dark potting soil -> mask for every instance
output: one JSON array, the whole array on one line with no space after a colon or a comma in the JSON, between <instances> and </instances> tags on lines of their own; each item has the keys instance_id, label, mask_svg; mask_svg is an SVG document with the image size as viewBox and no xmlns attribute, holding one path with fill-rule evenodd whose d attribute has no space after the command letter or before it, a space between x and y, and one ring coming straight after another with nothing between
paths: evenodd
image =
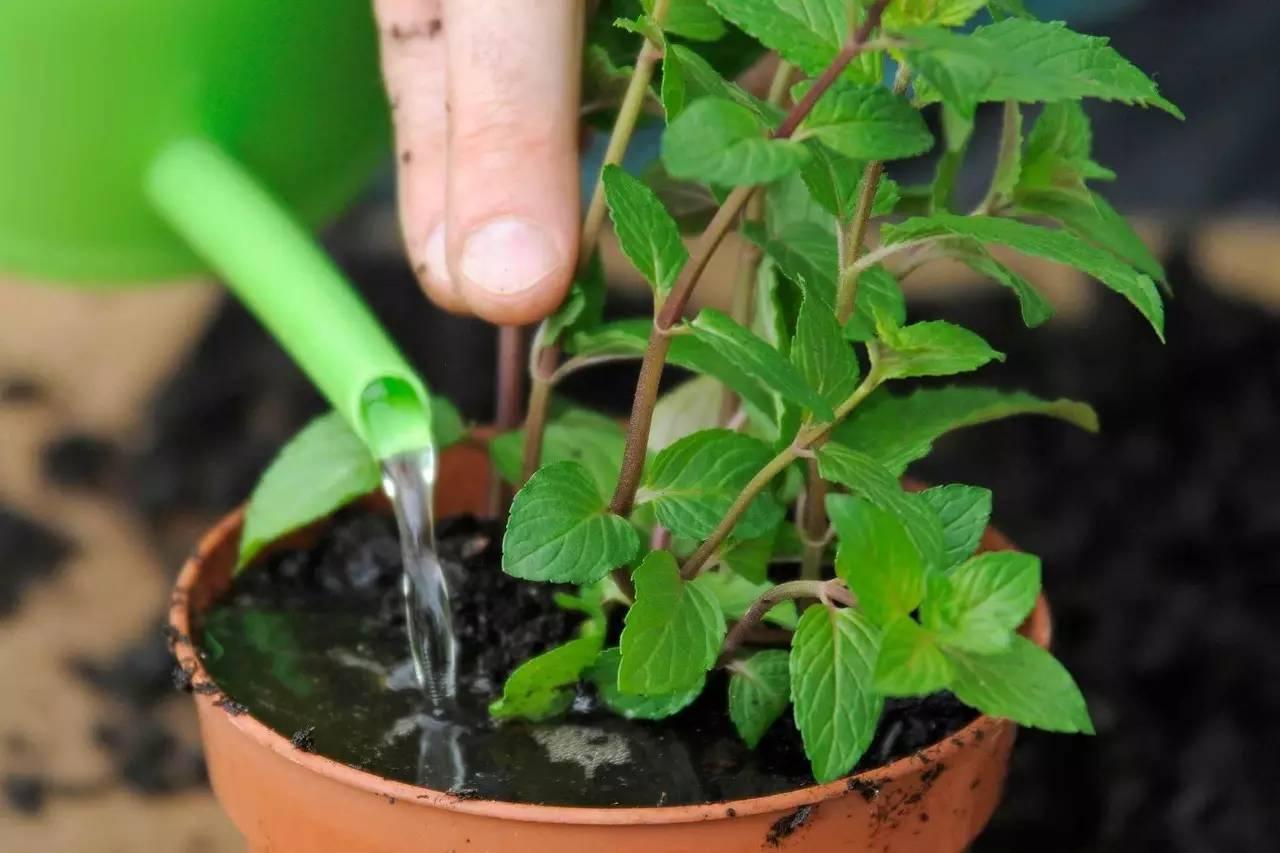
<instances>
[{"instance_id":1,"label":"dark potting soil","mask_svg":"<svg viewBox=\"0 0 1280 853\"><path fill-rule=\"evenodd\" d=\"M460 709L448 723L428 715L410 675L400 589L400 552L392 519L363 509L342 512L312 548L276 554L238 577L228 594L207 613L199 640L206 667L227 696L298 746L389 778L489 799L563 805L642 806L705 803L774 793L813 784L797 731L788 716L777 722L755 752L746 748L728 722L724 676L714 673L703 696L684 712L662 722L627 721L608 713L584 685L566 717L543 724L490 721L486 710L507 676L521 661L571 637L582 617L556 607L551 586L516 581L500 571L500 529L470 518L454 518L438 526L439 551L450 577L460 655ZM940 695L917 701L891 702L861 769L878 766L938 741L970 721L974 715L952 698Z\"/></svg>"},{"instance_id":2,"label":"dark potting soil","mask_svg":"<svg viewBox=\"0 0 1280 853\"><path fill-rule=\"evenodd\" d=\"M0 504L0 559L4 560L0 572L0 619L16 611L25 591L31 585L55 572L74 549L65 535Z\"/></svg>"}]
</instances>

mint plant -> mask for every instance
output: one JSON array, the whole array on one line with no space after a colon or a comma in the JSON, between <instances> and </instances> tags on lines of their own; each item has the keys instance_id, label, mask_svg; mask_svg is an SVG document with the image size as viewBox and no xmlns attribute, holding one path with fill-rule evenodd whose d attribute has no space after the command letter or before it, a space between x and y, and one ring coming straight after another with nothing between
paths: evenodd
<instances>
[{"instance_id":1,"label":"mint plant","mask_svg":"<svg viewBox=\"0 0 1280 853\"><path fill-rule=\"evenodd\" d=\"M1150 79L1099 38L1035 19L1015 0L615 0L603 3L585 52L589 120L612 126L605 166L585 217L579 275L566 302L534 336L527 421L491 442L494 467L516 487L503 544L503 568L517 578L574 586L556 599L584 617L578 636L516 668L491 710L495 717L543 720L564 712L584 681L620 716L654 721L677 713L701 694L713 669L728 671L728 718L751 747L790 707L818 782L848 774L869 745L886 699L948 691L981 712L1054 732L1093 732L1079 688L1056 659L1017 632L1041 593L1041 562L1028 553L978 551L991 514L991 492L961 483L908 491L900 477L949 431L1011 416L1041 414L1096 431L1098 418L1086 404L974 386L915 386L912 380L970 373L1005 357L977 334L947 321L911 321L900 283L926 263L954 259L1009 289L1028 327L1046 322L1053 308L1034 286L990 253L995 246L1075 267L1131 302L1163 340L1162 269L1124 220L1093 188L1114 175L1093 160L1085 99L1111 100L1180 114ZM554 400L557 384L602 362L640 360L628 426ZM605 322L597 239L607 214L626 257L653 287L653 318ZM982 102L1002 105L1001 144L986 194L972 209L959 209L955 189ZM735 228L744 244L731 312L686 310L712 254ZM638 121L664 121L660 167L639 178L618 167ZM733 83L734 62L766 51L778 55L777 72L764 98ZM927 155L937 163L932 181L917 187L896 182L888 163ZM660 381L668 362L696 376L660 397ZM300 522L255 525L247 549ZM688 244L683 237L691 218L706 225ZM690 212L688 199L706 201L709 210Z\"/></svg>"}]
</instances>

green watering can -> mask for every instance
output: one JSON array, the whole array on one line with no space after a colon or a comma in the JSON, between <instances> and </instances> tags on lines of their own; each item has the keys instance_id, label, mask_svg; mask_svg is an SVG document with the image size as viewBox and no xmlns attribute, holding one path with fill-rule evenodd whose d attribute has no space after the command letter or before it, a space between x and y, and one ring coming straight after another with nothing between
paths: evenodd
<instances>
[{"instance_id":1,"label":"green watering can","mask_svg":"<svg viewBox=\"0 0 1280 853\"><path fill-rule=\"evenodd\" d=\"M0 273L88 286L162 281L211 271L218 273L276 337L379 458L431 445L429 406L423 385L330 260L315 245L308 230L331 216L358 192L386 153L389 121L377 63L377 38L369 0L3 0L0 4Z\"/></svg>"}]
</instances>

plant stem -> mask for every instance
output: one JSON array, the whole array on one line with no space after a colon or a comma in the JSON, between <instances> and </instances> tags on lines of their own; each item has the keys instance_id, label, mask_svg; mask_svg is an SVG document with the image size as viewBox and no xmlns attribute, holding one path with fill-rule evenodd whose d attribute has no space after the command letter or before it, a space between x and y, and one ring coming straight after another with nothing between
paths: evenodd
<instances>
[{"instance_id":1,"label":"plant stem","mask_svg":"<svg viewBox=\"0 0 1280 853\"><path fill-rule=\"evenodd\" d=\"M773 479L795 460L825 441L831 430L870 395L880 383L880 373L874 365L855 391L836 408L836 419L829 423L812 425L800 430L793 442L776 455L744 487L711 535L688 559L681 568L682 577L689 578L694 576L727 538L745 510Z\"/></svg>"},{"instance_id":2,"label":"plant stem","mask_svg":"<svg viewBox=\"0 0 1280 853\"><path fill-rule=\"evenodd\" d=\"M733 654L743 643L768 612L776 605L786 600L827 598L847 603L851 600L841 581L798 580L783 583L769 589L758 598L728 632L716 665L724 667L731 659Z\"/></svg>"},{"instance_id":3,"label":"plant stem","mask_svg":"<svg viewBox=\"0 0 1280 853\"><path fill-rule=\"evenodd\" d=\"M884 169L884 161L871 161L865 166L855 212L847 227L840 231L841 265L836 310L837 318L842 326L848 321L856 306L856 296L859 274L845 274L850 265L857 261L862 251ZM897 95L903 94L909 84L911 73L907 65L901 65L895 77L892 91Z\"/></svg>"},{"instance_id":4,"label":"plant stem","mask_svg":"<svg viewBox=\"0 0 1280 853\"><path fill-rule=\"evenodd\" d=\"M806 464L806 489L803 515L801 522L802 540L803 544L800 577L807 580L820 580L822 559L825 551L828 522L825 508L826 484L820 475L816 459L807 459Z\"/></svg>"},{"instance_id":5,"label":"plant stem","mask_svg":"<svg viewBox=\"0 0 1280 853\"><path fill-rule=\"evenodd\" d=\"M627 432L623 463L610 508L612 512L625 516L632 510L642 471L658 386L669 347L668 333L682 316L692 293L713 253L754 191L755 187L736 187L727 198L695 245L690 259L658 312L641 367ZM878 25L889 0L878 0L868 11L865 20L832 63L809 89L800 102L794 105L770 138L788 139L811 111L819 98L831 87L851 61L864 50L869 35Z\"/></svg>"},{"instance_id":6,"label":"plant stem","mask_svg":"<svg viewBox=\"0 0 1280 853\"><path fill-rule=\"evenodd\" d=\"M996 162L989 188L985 196L972 215L989 215L995 210L1002 197L1002 185L1012 169L1017 168L1020 156L1022 116L1018 101L1008 100L1003 105L1001 134ZM1016 174L1012 176L1016 183Z\"/></svg>"},{"instance_id":7,"label":"plant stem","mask_svg":"<svg viewBox=\"0 0 1280 853\"><path fill-rule=\"evenodd\" d=\"M524 425L524 441L522 465L522 480L527 480L539 466L554 375L561 348L558 340L550 340L542 345L535 357L536 370L532 371L529 403ZM618 111L607 146L601 170L606 166L620 164L626 152L648 95L656 63L661 57L661 49L646 38L638 53L634 69ZM584 219L580 240L577 270L579 277L586 270L597 249L606 211L602 180L599 174ZM656 0L650 17L660 28L665 20L672 0Z\"/></svg>"},{"instance_id":8,"label":"plant stem","mask_svg":"<svg viewBox=\"0 0 1280 853\"><path fill-rule=\"evenodd\" d=\"M518 326L501 326L498 331L497 354L497 388L495 404L495 425L498 430L505 431L517 425L520 420L520 402L523 398L525 368L523 354L523 329ZM507 489L495 467L490 473L488 508L490 516L495 518L502 514L508 498Z\"/></svg>"}]
</instances>

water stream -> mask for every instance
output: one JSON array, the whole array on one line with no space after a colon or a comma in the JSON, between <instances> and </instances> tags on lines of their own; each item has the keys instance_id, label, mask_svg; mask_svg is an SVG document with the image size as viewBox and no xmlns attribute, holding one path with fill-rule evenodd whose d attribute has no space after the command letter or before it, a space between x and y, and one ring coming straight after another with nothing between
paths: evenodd
<instances>
[{"instance_id":1,"label":"water stream","mask_svg":"<svg viewBox=\"0 0 1280 853\"><path fill-rule=\"evenodd\" d=\"M433 448L395 455L383 462L383 488L394 508L404 563L402 585L411 656L418 685L431 700L433 706L442 717L447 714L457 695L457 653L448 588L443 568L437 556L434 529L433 503L436 474L436 455Z\"/></svg>"}]
</instances>

